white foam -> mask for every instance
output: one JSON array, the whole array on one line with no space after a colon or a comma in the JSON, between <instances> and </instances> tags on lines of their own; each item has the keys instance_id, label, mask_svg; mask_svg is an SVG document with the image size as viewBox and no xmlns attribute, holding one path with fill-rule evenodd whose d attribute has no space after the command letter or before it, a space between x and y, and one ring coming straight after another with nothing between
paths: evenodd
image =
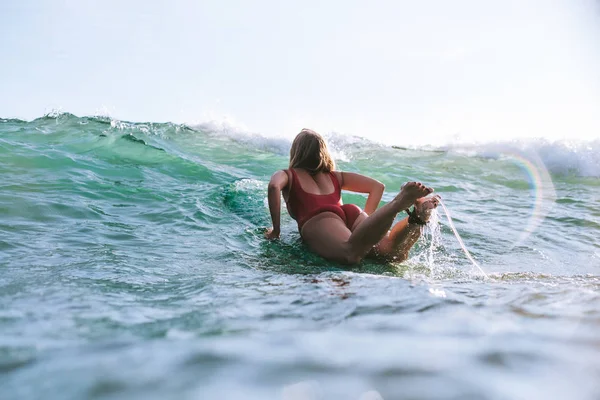
<instances>
[{"instance_id":1,"label":"white foam","mask_svg":"<svg viewBox=\"0 0 600 400\"><path fill-rule=\"evenodd\" d=\"M223 117L220 119L215 119L211 118L201 122L196 122L188 124L191 128L207 133L229 138L237 142L244 143L255 148L272 152L282 155L288 155L295 134L273 136L269 136L249 130L245 125L237 123L235 120L229 117ZM327 133L323 135L327 141L329 149L333 158L337 161L349 161L350 159L345 150L354 144L365 139L348 136L336 133Z\"/></svg>"},{"instance_id":2,"label":"white foam","mask_svg":"<svg viewBox=\"0 0 600 400\"><path fill-rule=\"evenodd\" d=\"M291 138L281 137L269 137L252 131L242 124L227 116L218 118L210 117L206 119L186 124L190 127L205 133L229 138L237 142L247 144L256 148L284 155L289 153L289 149L291 142Z\"/></svg>"},{"instance_id":3,"label":"white foam","mask_svg":"<svg viewBox=\"0 0 600 400\"><path fill-rule=\"evenodd\" d=\"M417 150L442 150L454 153L495 159L515 153L532 155L541 159L549 171L554 174L583 176L584 177L600 177L600 138L588 139L560 139L530 138L498 140L481 137L476 140L455 136L433 137L428 141L422 136L417 143L398 138L399 143L386 142L386 146L396 145ZM227 137L250 146L282 155L287 155L295 132L269 136L252 131L232 118L226 116L219 118L209 118L201 122L195 122L187 126L209 133ZM336 131L321 132L328 142L330 149L335 160L349 161L351 157L347 154L355 154L356 147L380 147L383 143L354 135L349 135Z\"/></svg>"},{"instance_id":4,"label":"white foam","mask_svg":"<svg viewBox=\"0 0 600 400\"><path fill-rule=\"evenodd\" d=\"M459 144L438 147L450 152L495 159L501 158L506 155L523 154L537 155L543 162L546 168L554 174L583 176L584 177L600 177L600 139L592 140L557 140L551 141L544 139L527 139L525 140L515 140L503 142L498 141L494 142L473 144Z\"/></svg>"}]
</instances>

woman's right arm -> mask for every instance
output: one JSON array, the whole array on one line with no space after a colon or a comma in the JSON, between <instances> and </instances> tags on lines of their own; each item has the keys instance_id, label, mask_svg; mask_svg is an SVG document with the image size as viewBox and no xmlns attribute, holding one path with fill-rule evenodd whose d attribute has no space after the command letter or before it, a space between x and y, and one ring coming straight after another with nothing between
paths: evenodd
<instances>
[{"instance_id":1,"label":"woman's right arm","mask_svg":"<svg viewBox=\"0 0 600 400\"><path fill-rule=\"evenodd\" d=\"M264 236L268 239L275 239L279 238L280 232L280 223L281 201L281 192L288 184L288 176L286 172L281 170L273 174L268 185L268 201L273 227L267 230Z\"/></svg>"},{"instance_id":2,"label":"woman's right arm","mask_svg":"<svg viewBox=\"0 0 600 400\"><path fill-rule=\"evenodd\" d=\"M342 180L342 189L362 193L368 193L368 197L364 208L364 212L370 215L376 210L382 197L385 187L383 183L371 178L360 174L349 172L341 172Z\"/></svg>"}]
</instances>

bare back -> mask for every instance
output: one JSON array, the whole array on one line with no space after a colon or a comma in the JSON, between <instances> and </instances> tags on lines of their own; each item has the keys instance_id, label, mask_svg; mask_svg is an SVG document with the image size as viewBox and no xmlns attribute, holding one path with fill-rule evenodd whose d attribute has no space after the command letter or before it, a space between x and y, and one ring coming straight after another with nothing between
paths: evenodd
<instances>
[{"instance_id":1,"label":"bare back","mask_svg":"<svg viewBox=\"0 0 600 400\"><path fill-rule=\"evenodd\" d=\"M333 183L329 174L320 172L313 176L312 177L309 173L302 169L295 169L294 171L296 172L302 190L310 194L319 195L327 195L333 193L335 189Z\"/></svg>"}]
</instances>

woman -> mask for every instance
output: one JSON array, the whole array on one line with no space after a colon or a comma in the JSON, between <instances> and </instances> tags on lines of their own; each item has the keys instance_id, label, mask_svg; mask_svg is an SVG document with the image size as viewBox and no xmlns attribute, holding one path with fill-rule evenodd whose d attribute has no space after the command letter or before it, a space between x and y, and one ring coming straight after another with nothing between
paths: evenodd
<instances>
[{"instance_id":1,"label":"woman","mask_svg":"<svg viewBox=\"0 0 600 400\"><path fill-rule=\"evenodd\" d=\"M298 228L302 238L312 251L329 260L347 264L359 263L368 253L384 259L403 261L408 257L408 252L420 236L421 226L425 224L434 208L438 205L438 197L424 198L434 190L417 182L408 182L391 202L377 209L385 187L381 182L356 173L335 171L335 166L324 140L318 133L304 128L295 138L291 146L289 169L277 171L271 178L268 188L268 202L273 225L264 235L269 239L277 239L280 234L280 213L282 192L289 213L298 223ZM342 205L341 198L341 189L369 194L363 211L357 205ZM415 210L389 230L397 214L415 204Z\"/></svg>"}]
</instances>

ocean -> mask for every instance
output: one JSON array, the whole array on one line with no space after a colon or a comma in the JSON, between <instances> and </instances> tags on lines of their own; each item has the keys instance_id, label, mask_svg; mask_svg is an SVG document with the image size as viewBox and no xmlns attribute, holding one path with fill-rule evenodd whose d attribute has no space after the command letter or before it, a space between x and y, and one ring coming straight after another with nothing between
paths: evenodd
<instances>
[{"instance_id":1,"label":"ocean","mask_svg":"<svg viewBox=\"0 0 600 400\"><path fill-rule=\"evenodd\" d=\"M306 251L293 221L283 212L281 241L268 243L261 234L271 224L265 197L270 174L287 166L290 140L205 125L124 122L106 117L79 117L66 113L53 113L31 121L0 119L0 395L1 399L363 399L600 399L600 140L551 141L540 139L400 147L338 133L325 133L339 169L367 174L387 184L383 202L391 200L404 181L419 180L435 188L449 212L440 207L406 262L385 264L368 261L351 268L330 263ZM343 201L364 205L365 196L344 192ZM458 241L460 237L474 261L469 259ZM452 232L449 214L459 236Z\"/></svg>"}]
</instances>

